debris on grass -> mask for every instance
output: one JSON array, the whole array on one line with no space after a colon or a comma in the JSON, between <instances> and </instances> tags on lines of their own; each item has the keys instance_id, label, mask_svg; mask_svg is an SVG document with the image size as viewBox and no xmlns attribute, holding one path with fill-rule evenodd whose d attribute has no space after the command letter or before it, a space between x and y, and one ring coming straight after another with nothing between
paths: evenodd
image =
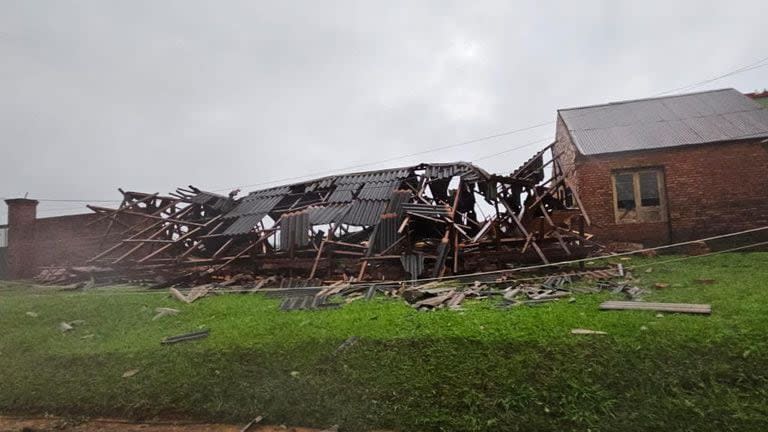
<instances>
[{"instance_id":1,"label":"debris on grass","mask_svg":"<svg viewBox=\"0 0 768 432\"><path fill-rule=\"evenodd\" d=\"M247 432L255 425L261 422L263 418L262 416L257 416L242 428L241 427L240 432Z\"/></svg>"},{"instance_id":2,"label":"debris on grass","mask_svg":"<svg viewBox=\"0 0 768 432\"><path fill-rule=\"evenodd\" d=\"M169 337L164 338L161 342L161 344L174 344L180 342L188 341L193 340L200 339L208 337L210 331L207 329L196 332L193 332L175 336Z\"/></svg>"},{"instance_id":3,"label":"debris on grass","mask_svg":"<svg viewBox=\"0 0 768 432\"><path fill-rule=\"evenodd\" d=\"M669 287L670 286L669 283L663 283L659 282L654 284L654 288L660 289L664 289Z\"/></svg>"},{"instance_id":4,"label":"debris on grass","mask_svg":"<svg viewBox=\"0 0 768 432\"><path fill-rule=\"evenodd\" d=\"M37 318L38 316L39 315L35 312L30 311L26 312L26 315L33 318Z\"/></svg>"},{"instance_id":5,"label":"debris on grass","mask_svg":"<svg viewBox=\"0 0 768 432\"><path fill-rule=\"evenodd\" d=\"M159 308L155 308L156 315L154 316L152 320L156 320L165 316L174 315L178 314L180 311L177 309L161 307L157 307Z\"/></svg>"},{"instance_id":6,"label":"debris on grass","mask_svg":"<svg viewBox=\"0 0 768 432\"><path fill-rule=\"evenodd\" d=\"M606 301L600 305L600 310L645 310L669 312L687 313L696 314L711 314L711 305L707 304L668 303L640 302L612 301Z\"/></svg>"},{"instance_id":7,"label":"debris on grass","mask_svg":"<svg viewBox=\"0 0 768 432\"><path fill-rule=\"evenodd\" d=\"M211 287L208 285L200 285L202 286L197 286L191 289L187 295L184 294L175 288L170 288L169 290L172 296L182 302L189 304L195 301L200 298L205 297L210 291Z\"/></svg>"},{"instance_id":8,"label":"debris on grass","mask_svg":"<svg viewBox=\"0 0 768 432\"><path fill-rule=\"evenodd\" d=\"M358 341L360 339L356 336L351 336L345 340L339 347L337 347L332 356L336 356L342 352L348 349Z\"/></svg>"},{"instance_id":9,"label":"debris on grass","mask_svg":"<svg viewBox=\"0 0 768 432\"><path fill-rule=\"evenodd\" d=\"M140 370L138 369L130 369L126 371L122 374L123 379L124 378L129 378L134 376L139 373Z\"/></svg>"},{"instance_id":10,"label":"debris on grass","mask_svg":"<svg viewBox=\"0 0 768 432\"><path fill-rule=\"evenodd\" d=\"M607 332L588 329L578 328L571 330L571 334L576 335L605 335L608 333Z\"/></svg>"},{"instance_id":11,"label":"debris on grass","mask_svg":"<svg viewBox=\"0 0 768 432\"><path fill-rule=\"evenodd\" d=\"M639 300L644 293L643 289L638 287L629 281L625 280L621 281L608 281L598 282L597 287L601 290L611 291L614 294L624 293L630 300Z\"/></svg>"},{"instance_id":12,"label":"debris on grass","mask_svg":"<svg viewBox=\"0 0 768 432\"><path fill-rule=\"evenodd\" d=\"M701 278L696 278L698 279L694 279L694 282L698 284L707 285L711 285L715 283L716 281L715 279Z\"/></svg>"},{"instance_id":13,"label":"debris on grass","mask_svg":"<svg viewBox=\"0 0 768 432\"><path fill-rule=\"evenodd\" d=\"M170 288L169 291L172 296L178 300L185 303L189 303L189 302L188 298L177 289L175 288Z\"/></svg>"},{"instance_id":14,"label":"debris on grass","mask_svg":"<svg viewBox=\"0 0 768 432\"><path fill-rule=\"evenodd\" d=\"M73 330L74 328L73 326L66 322L60 322L58 325L58 327L59 331L63 332L67 332Z\"/></svg>"}]
</instances>

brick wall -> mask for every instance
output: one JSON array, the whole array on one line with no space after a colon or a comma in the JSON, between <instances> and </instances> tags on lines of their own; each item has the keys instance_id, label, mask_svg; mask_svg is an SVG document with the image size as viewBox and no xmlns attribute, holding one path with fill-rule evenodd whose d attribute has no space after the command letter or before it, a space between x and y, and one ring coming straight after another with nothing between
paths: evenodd
<instances>
[{"instance_id":1,"label":"brick wall","mask_svg":"<svg viewBox=\"0 0 768 432\"><path fill-rule=\"evenodd\" d=\"M568 177L574 184L577 183L576 178L578 174L575 170L577 151L572 141L565 124L558 114L557 118L556 135L556 141L553 149L555 154L560 156L560 162L561 166Z\"/></svg>"},{"instance_id":2,"label":"brick wall","mask_svg":"<svg viewBox=\"0 0 768 432\"><path fill-rule=\"evenodd\" d=\"M593 224L588 230L597 235L596 239L640 242L650 245L687 240L768 225L768 146L757 141L708 144L586 157L577 153L574 161L576 186ZM661 168L664 172L668 213L668 222L615 224L611 175L614 170L647 167ZM562 140L574 150L567 131ZM562 132L558 127L558 142Z\"/></svg>"},{"instance_id":3,"label":"brick wall","mask_svg":"<svg viewBox=\"0 0 768 432\"><path fill-rule=\"evenodd\" d=\"M101 250L102 236L106 231L107 221L95 222L100 216L95 214L84 214L36 219L37 201L24 199L6 200L8 207L8 245L7 250L8 278L13 279L31 278L38 274L41 267L54 265L61 266L82 265ZM115 243L121 227L117 226L113 234L103 243L107 247Z\"/></svg>"},{"instance_id":4,"label":"brick wall","mask_svg":"<svg viewBox=\"0 0 768 432\"><path fill-rule=\"evenodd\" d=\"M96 222L100 216L96 214L80 214L76 215L37 219L35 223L35 257L37 266L63 265L67 266L84 264L87 260L101 251L102 237L106 230L108 222L104 221ZM114 235L104 243L108 246L114 243ZM120 232L123 228L118 225L111 231L115 233Z\"/></svg>"}]
</instances>

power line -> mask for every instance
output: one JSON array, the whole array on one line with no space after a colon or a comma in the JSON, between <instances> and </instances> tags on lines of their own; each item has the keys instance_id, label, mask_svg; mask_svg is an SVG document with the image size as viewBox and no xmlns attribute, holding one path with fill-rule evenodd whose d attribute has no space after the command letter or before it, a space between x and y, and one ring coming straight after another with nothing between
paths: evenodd
<instances>
[{"instance_id":1,"label":"power line","mask_svg":"<svg viewBox=\"0 0 768 432\"><path fill-rule=\"evenodd\" d=\"M686 90L710 83L726 77L756 69L768 66L767 60L768 62L768 57L765 57L756 62L712 78L689 85L658 93L653 95L654 97L676 92Z\"/></svg>"},{"instance_id":2,"label":"power line","mask_svg":"<svg viewBox=\"0 0 768 432\"><path fill-rule=\"evenodd\" d=\"M525 127L454 144L428 149L418 152L386 159L378 161L353 165L348 167L311 173L304 175L257 183L213 190L214 192L230 190L238 188L242 189L314 177L324 175L329 175L335 172L342 171L380 164L432 152L466 145L510 135L544 126L555 124L555 121L547 121ZM755 69L767 66L764 62L768 61L768 57L764 57L758 61L712 78L694 83L687 86L658 93L655 96L671 93L677 91L696 87L716 81L723 78ZM499 154L495 154L480 159L489 158ZM508 151L498 153L503 154Z\"/></svg>"},{"instance_id":3,"label":"power line","mask_svg":"<svg viewBox=\"0 0 768 432\"><path fill-rule=\"evenodd\" d=\"M551 136L531 142L518 146L511 148L495 153L477 158L471 161L473 163L487 159L507 153L527 147L536 144L538 144L552 140Z\"/></svg>"},{"instance_id":4,"label":"power line","mask_svg":"<svg viewBox=\"0 0 768 432\"><path fill-rule=\"evenodd\" d=\"M290 177L257 183L212 190L216 192L255 187L331 174L336 172L343 171L385 163L433 152L458 147L511 135L541 127L554 124L556 121L547 121L528 126L453 144L431 148L421 151L371 162L357 164L341 168L315 172L299 176ZM697 82L689 85L658 93L652 96L659 96L679 91L686 90L713 82L729 76L768 66L768 56L755 62L709 79ZM38 199L38 201L57 202L100 202L111 203L122 202L119 200L87 200L65 199ZM475 159L477 161L500 155L533 144L526 145L510 149L494 154Z\"/></svg>"},{"instance_id":5,"label":"power line","mask_svg":"<svg viewBox=\"0 0 768 432\"><path fill-rule=\"evenodd\" d=\"M28 199L43 202L62 202L83 203L102 202L106 203L123 202L120 200L103 200L105 199L98 200L76 199L59 199L37 198L30 198ZM1 197L0 196L0 200L12 199L13 198Z\"/></svg>"},{"instance_id":6,"label":"power line","mask_svg":"<svg viewBox=\"0 0 768 432\"><path fill-rule=\"evenodd\" d=\"M554 124L554 121L548 121L513 130L503 132L453 144L428 149L412 153L389 158L381 160L353 165L341 168L310 173L304 175L291 177L251 184L218 189L212 190L215 192L231 190L237 188L247 188L308 178L324 175L328 175L337 172L350 170L394 161L433 152L467 145L511 135L544 126Z\"/></svg>"}]
</instances>

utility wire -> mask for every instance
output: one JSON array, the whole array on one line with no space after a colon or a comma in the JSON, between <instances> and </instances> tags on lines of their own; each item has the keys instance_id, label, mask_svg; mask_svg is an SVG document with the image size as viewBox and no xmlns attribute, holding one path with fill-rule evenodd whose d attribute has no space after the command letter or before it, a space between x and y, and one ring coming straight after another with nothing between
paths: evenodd
<instances>
[{"instance_id":1,"label":"utility wire","mask_svg":"<svg viewBox=\"0 0 768 432\"><path fill-rule=\"evenodd\" d=\"M548 121L521 128L482 137L454 144L431 148L417 152L398 156L376 161L351 165L346 167L310 173L304 175L291 177L251 184L212 190L216 192L230 190L237 188L247 188L308 178L324 175L328 175L337 172L350 170L394 161L437 151L454 148L507 136L545 126L553 124L555 121Z\"/></svg>"},{"instance_id":2,"label":"utility wire","mask_svg":"<svg viewBox=\"0 0 768 432\"><path fill-rule=\"evenodd\" d=\"M655 96L659 96L686 90L710 83L726 77L745 72L756 69L768 66L767 60L768 62L768 56L753 63L737 69L712 78L689 85L680 87L652 95Z\"/></svg>"},{"instance_id":3,"label":"utility wire","mask_svg":"<svg viewBox=\"0 0 768 432\"><path fill-rule=\"evenodd\" d=\"M380 164L447 149L459 147L475 143L507 136L545 126L554 124L556 121L547 121L528 126L478 138L454 144L436 147L417 152L376 161L358 164L336 169L315 172L299 176L288 177L276 180L212 190L213 192L217 192L261 186L330 174L337 172ZM657 93L653 96L659 96L693 88L713 82L729 76L768 66L768 57L764 57L758 61L714 77L685 86ZM57 202L122 202L119 200L84 200L70 199L66 200L58 199L38 199L38 201ZM481 160L515 150L514 148L496 154L482 157L474 160Z\"/></svg>"},{"instance_id":4,"label":"utility wire","mask_svg":"<svg viewBox=\"0 0 768 432\"><path fill-rule=\"evenodd\" d=\"M261 186L323 175L329 175L335 172L376 165L441 150L458 147L487 140L498 138L510 135L544 126L555 124L555 121L546 121L517 129L454 144L427 149L419 152L404 155L373 162L357 164L343 168L316 172L300 176L289 177L281 179L227 188L212 190L215 192L231 190L239 188L242 189L253 187ZM767 66L764 62L768 61L768 56L753 63L709 79L701 81L682 87L658 93L654 96L662 95L696 87L707 84L732 75ZM475 161L492 157L497 155L490 155L479 159ZM505 151L498 154L507 153Z\"/></svg>"},{"instance_id":5,"label":"utility wire","mask_svg":"<svg viewBox=\"0 0 768 432\"><path fill-rule=\"evenodd\" d=\"M536 144L539 144L545 142L551 141L552 139L551 137L547 137L531 142L518 146L514 147L495 153L477 158L471 161L473 163L491 158L504 154L517 150Z\"/></svg>"}]
</instances>

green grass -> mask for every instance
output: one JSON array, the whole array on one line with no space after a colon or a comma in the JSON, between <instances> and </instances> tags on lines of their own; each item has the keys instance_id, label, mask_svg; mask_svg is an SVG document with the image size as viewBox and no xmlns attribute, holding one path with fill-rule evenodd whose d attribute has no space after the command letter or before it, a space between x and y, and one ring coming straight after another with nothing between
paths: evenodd
<instances>
[{"instance_id":1,"label":"green grass","mask_svg":"<svg viewBox=\"0 0 768 432\"><path fill-rule=\"evenodd\" d=\"M672 285L646 296L646 300L713 304L711 317L636 311L598 311L598 304L617 295L577 295L576 301L499 310L492 299L465 303L465 311L418 312L399 301L378 298L371 302L357 301L336 310L279 312L279 301L256 295L229 295L206 298L184 306L162 293L137 293L126 287L78 293L63 293L15 284L0 286L0 411L13 414L47 412L62 415L110 415L134 417L175 416L206 420L245 422L256 415L265 415L267 422L320 427L339 424L345 432L371 429L469 431L542 430L619 431L765 431L768 413L768 252L705 257L663 265L657 263L670 258L625 260L624 265L651 264L654 272L636 271L644 287L661 281ZM158 343L163 337L201 329L212 329L208 339L168 346ZM153 321L154 307L181 308L181 314ZM606 336L571 336L573 327L608 331ZM333 352L346 338L358 335L358 343L334 357ZM60 333L58 322L85 320L71 332ZM714 285L694 284L696 277L717 279ZM130 378L122 378L123 371L138 368L141 372Z\"/></svg>"}]
</instances>

